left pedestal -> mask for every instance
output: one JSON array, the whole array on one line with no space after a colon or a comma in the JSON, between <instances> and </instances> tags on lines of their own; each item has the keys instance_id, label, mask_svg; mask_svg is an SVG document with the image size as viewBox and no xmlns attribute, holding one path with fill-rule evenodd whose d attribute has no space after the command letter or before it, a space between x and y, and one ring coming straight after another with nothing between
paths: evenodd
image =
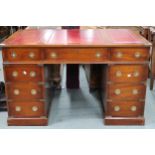
<instances>
[{"instance_id":1,"label":"left pedestal","mask_svg":"<svg viewBox=\"0 0 155 155\"><path fill-rule=\"evenodd\" d=\"M36 125L40 126L47 125L48 123L48 105L49 101L48 99L49 89L47 85L45 75L46 67L43 65L36 65L38 64L33 65L27 64L28 65L22 64L23 65L15 64L10 64L8 65L4 65L4 69L6 85L7 107L8 105L8 125L23 126L21 125L27 126L25 125L31 126Z\"/></svg>"}]
</instances>

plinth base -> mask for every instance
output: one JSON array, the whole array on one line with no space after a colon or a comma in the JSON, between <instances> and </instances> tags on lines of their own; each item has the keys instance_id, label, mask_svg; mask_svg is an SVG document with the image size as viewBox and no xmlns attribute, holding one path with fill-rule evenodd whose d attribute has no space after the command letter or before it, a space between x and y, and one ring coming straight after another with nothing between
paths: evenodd
<instances>
[{"instance_id":1,"label":"plinth base","mask_svg":"<svg viewBox=\"0 0 155 155\"><path fill-rule=\"evenodd\" d=\"M44 117L45 118L13 118L9 117L7 121L9 126L47 126L48 124L48 118Z\"/></svg>"},{"instance_id":2,"label":"plinth base","mask_svg":"<svg viewBox=\"0 0 155 155\"><path fill-rule=\"evenodd\" d=\"M144 117L108 117L110 116L104 118L104 124L107 125L144 125L145 121Z\"/></svg>"}]
</instances>

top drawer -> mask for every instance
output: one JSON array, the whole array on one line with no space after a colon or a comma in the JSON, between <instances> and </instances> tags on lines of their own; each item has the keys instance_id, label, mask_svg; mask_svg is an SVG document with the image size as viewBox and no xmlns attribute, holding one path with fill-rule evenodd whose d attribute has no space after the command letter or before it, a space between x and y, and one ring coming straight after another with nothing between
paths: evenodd
<instances>
[{"instance_id":1,"label":"top drawer","mask_svg":"<svg viewBox=\"0 0 155 155\"><path fill-rule=\"evenodd\" d=\"M110 55L110 59L113 61L148 61L149 59L149 48L112 48L111 51Z\"/></svg>"},{"instance_id":2,"label":"top drawer","mask_svg":"<svg viewBox=\"0 0 155 155\"><path fill-rule=\"evenodd\" d=\"M41 60L42 58L42 54L41 49L37 48L5 48L7 49L3 49L3 58L4 62L9 61L9 62L20 61L32 61Z\"/></svg>"},{"instance_id":3,"label":"top drawer","mask_svg":"<svg viewBox=\"0 0 155 155\"><path fill-rule=\"evenodd\" d=\"M101 62L105 60L108 60L108 52L107 48L47 48L45 51L45 60L49 60L53 62L85 62Z\"/></svg>"}]
</instances>

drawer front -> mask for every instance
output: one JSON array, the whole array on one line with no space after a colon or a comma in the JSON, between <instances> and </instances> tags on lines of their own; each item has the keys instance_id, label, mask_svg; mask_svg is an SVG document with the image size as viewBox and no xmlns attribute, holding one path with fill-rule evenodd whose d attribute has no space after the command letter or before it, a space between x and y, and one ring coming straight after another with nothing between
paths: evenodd
<instances>
[{"instance_id":1,"label":"drawer front","mask_svg":"<svg viewBox=\"0 0 155 155\"><path fill-rule=\"evenodd\" d=\"M34 117L45 116L46 114L45 109L44 105L45 106L44 102L27 102L23 101L25 102L8 102L8 108L9 108L8 110L9 116L18 117Z\"/></svg>"},{"instance_id":2,"label":"drawer front","mask_svg":"<svg viewBox=\"0 0 155 155\"><path fill-rule=\"evenodd\" d=\"M40 81L43 81L44 79L43 67L42 66L34 65L5 65L4 70L5 74L5 78L6 82L24 82L29 81L33 82L38 81L36 82Z\"/></svg>"},{"instance_id":3,"label":"drawer front","mask_svg":"<svg viewBox=\"0 0 155 155\"><path fill-rule=\"evenodd\" d=\"M124 101L126 102L108 102L107 113L107 115L115 117L135 117L142 116L144 113L144 102L128 102Z\"/></svg>"},{"instance_id":4,"label":"drawer front","mask_svg":"<svg viewBox=\"0 0 155 155\"><path fill-rule=\"evenodd\" d=\"M93 61L102 62L104 60L108 60L108 53L106 47L105 49L101 48L95 48L97 49L89 48L79 48L75 49L75 48L58 49L48 48L50 49L46 49L45 56L45 60L52 60L54 63L54 61L59 62L73 61L76 62L80 61L81 63L81 61L88 62Z\"/></svg>"},{"instance_id":5,"label":"drawer front","mask_svg":"<svg viewBox=\"0 0 155 155\"><path fill-rule=\"evenodd\" d=\"M101 62L107 60L108 60L108 49L104 48L94 48L96 49L90 48L82 48L78 50L78 56L79 60L86 62L93 61L97 62Z\"/></svg>"},{"instance_id":6,"label":"drawer front","mask_svg":"<svg viewBox=\"0 0 155 155\"><path fill-rule=\"evenodd\" d=\"M146 87L144 84L133 84L135 85L127 84L109 84L108 87L108 99L115 100L134 100L145 99Z\"/></svg>"},{"instance_id":7,"label":"drawer front","mask_svg":"<svg viewBox=\"0 0 155 155\"><path fill-rule=\"evenodd\" d=\"M135 82L146 81L148 76L148 65L111 65L110 67L109 65L108 72L108 80L110 81L123 83L121 82Z\"/></svg>"},{"instance_id":8,"label":"drawer front","mask_svg":"<svg viewBox=\"0 0 155 155\"><path fill-rule=\"evenodd\" d=\"M112 47L110 56L112 61L148 61L149 59L149 49L147 48L113 48Z\"/></svg>"},{"instance_id":9,"label":"drawer front","mask_svg":"<svg viewBox=\"0 0 155 155\"><path fill-rule=\"evenodd\" d=\"M36 83L13 83L11 84L7 84L6 87L8 98L8 99L17 100L23 100L38 99L44 99L44 95L45 97L44 92L45 92L44 87L43 85L40 85Z\"/></svg>"},{"instance_id":10,"label":"drawer front","mask_svg":"<svg viewBox=\"0 0 155 155\"><path fill-rule=\"evenodd\" d=\"M47 48L45 51L45 60L49 60L59 62L65 62L66 60L66 59L71 61L75 61L77 59L78 53L77 55L78 50L76 49L72 49L68 48L64 49L56 48Z\"/></svg>"},{"instance_id":11,"label":"drawer front","mask_svg":"<svg viewBox=\"0 0 155 155\"><path fill-rule=\"evenodd\" d=\"M43 51L42 53L41 50L36 48L6 48L8 49L4 49L3 52L3 58L4 62L8 62L9 60L9 62L22 61L30 61L41 60L42 58Z\"/></svg>"}]
</instances>

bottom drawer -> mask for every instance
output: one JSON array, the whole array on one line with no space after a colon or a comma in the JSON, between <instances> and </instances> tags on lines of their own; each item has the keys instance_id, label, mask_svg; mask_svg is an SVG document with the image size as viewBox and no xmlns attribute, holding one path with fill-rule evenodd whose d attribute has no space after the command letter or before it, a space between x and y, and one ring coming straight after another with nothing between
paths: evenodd
<instances>
[{"instance_id":1,"label":"bottom drawer","mask_svg":"<svg viewBox=\"0 0 155 155\"><path fill-rule=\"evenodd\" d=\"M45 116L46 114L45 106L45 102L41 101L36 101L38 102L8 102L8 110L9 116L18 117L36 117Z\"/></svg>"},{"instance_id":2,"label":"bottom drawer","mask_svg":"<svg viewBox=\"0 0 155 155\"><path fill-rule=\"evenodd\" d=\"M107 108L107 115L115 117L133 117L142 116L144 112L144 102L127 102L123 101L125 102L108 102L107 105L108 103Z\"/></svg>"}]
</instances>

